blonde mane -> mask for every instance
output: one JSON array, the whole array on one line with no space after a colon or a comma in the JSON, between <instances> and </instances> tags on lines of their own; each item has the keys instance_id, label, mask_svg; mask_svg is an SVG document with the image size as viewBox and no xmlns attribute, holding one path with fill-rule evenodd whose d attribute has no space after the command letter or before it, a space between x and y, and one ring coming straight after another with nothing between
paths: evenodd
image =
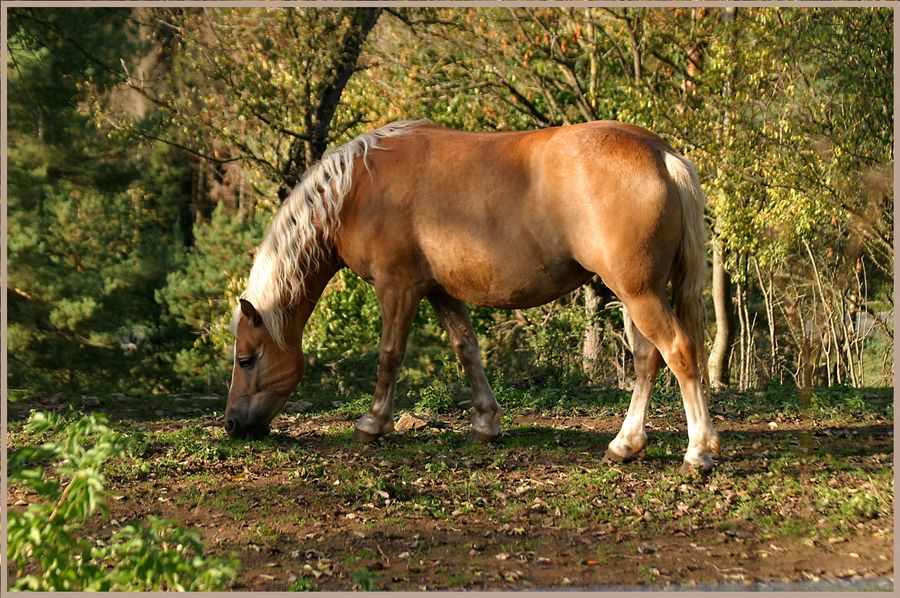
<instances>
[{"instance_id":1,"label":"blonde mane","mask_svg":"<svg viewBox=\"0 0 900 598\"><path fill-rule=\"evenodd\" d=\"M404 135L428 120L394 122L359 136L346 144L327 150L321 160L310 167L282 205L271 223L267 235L260 246L251 269L247 288L242 296L253 304L274 341L283 349L285 345L283 329L289 307L296 304L305 294L305 274L318 266L320 260L332 246L339 223L339 215L344 199L352 184L355 159L360 156L365 160L370 149L383 149L377 144L383 138ZM239 307L235 309L232 325L234 330L240 311Z\"/></svg>"}]
</instances>

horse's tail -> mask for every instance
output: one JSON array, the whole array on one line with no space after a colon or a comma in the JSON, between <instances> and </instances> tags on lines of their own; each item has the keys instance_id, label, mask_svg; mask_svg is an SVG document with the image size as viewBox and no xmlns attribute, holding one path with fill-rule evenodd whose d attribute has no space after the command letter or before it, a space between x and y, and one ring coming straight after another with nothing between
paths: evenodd
<instances>
[{"instance_id":1,"label":"horse's tail","mask_svg":"<svg viewBox=\"0 0 900 598\"><path fill-rule=\"evenodd\" d=\"M706 383L709 379L707 357L705 346L705 310L703 298L703 290L707 280L706 245L707 236L704 218L705 198L698 179L694 165L687 159L672 151L667 151L664 158L667 171L678 189L682 204L682 238L672 276L673 303L675 312L694 344L701 378Z\"/></svg>"}]
</instances>

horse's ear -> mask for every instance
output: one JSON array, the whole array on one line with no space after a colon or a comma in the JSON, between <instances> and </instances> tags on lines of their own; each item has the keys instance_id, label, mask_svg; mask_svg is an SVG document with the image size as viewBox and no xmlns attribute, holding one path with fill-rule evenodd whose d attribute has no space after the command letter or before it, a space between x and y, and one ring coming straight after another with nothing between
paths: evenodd
<instances>
[{"instance_id":1,"label":"horse's ear","mask_svg":"<svg viewBox=\"0 0 900 598\"><path fill-rule=\"evenodd\" d=\"M262 323L262 319L255 307L248 300L241 298L240 301L240 307L243 314L256 326L260 326Z\"/></svg>"}]
</instances>

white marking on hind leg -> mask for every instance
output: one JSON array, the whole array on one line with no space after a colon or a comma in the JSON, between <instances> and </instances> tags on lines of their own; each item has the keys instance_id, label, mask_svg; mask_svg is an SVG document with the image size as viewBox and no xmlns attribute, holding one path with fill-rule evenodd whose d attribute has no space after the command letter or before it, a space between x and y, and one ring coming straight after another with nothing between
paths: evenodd
<instances>
[{"instance_id":1,"label":"white marking on hind leg","mask_svg":"<svg viewBox=\"0 0 900 598\"><path fill-rule=\"evenodd\" d=\"M394 428L393 418L381 418L377 417L370 412L366 414L357 421L355 425L356 429L367 434L374 436L380 436L392 432Z\"/></svg>"}]
</instances>

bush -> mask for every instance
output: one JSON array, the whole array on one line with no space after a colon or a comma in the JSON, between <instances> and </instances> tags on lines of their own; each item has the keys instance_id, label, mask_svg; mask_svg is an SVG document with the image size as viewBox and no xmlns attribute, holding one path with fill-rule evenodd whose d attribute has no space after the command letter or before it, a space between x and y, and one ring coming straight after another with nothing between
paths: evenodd
<instances>
[{"instance_id":1,"label":"bush","mask_svg":"<svg viewBox=\"0 0 900 598\"><path fill-rule=\"evenodd\" d=\"M29 434L49 438L43 445L22 448L9 456L9 481L28 486L39 498L23 512L10 512L8 522L8 556L19 574L10 587L14 590L86 591L127 591L150 590L205 591L220 589L236 577L237 559L213 559L204 556L198 533L177 529L177 523L153 517L146 528L137 524L126 525L108 539L93 539L84 533L84 523L97 511L108 517L106 502L106 481L102 471L107 461L129 451L129 439L108 427L106 418L100 414L85 415L77 419L36 411L30 416L25 429ZM45 466L54 468L49 476Z\"/></svg>"}]
</instances>

